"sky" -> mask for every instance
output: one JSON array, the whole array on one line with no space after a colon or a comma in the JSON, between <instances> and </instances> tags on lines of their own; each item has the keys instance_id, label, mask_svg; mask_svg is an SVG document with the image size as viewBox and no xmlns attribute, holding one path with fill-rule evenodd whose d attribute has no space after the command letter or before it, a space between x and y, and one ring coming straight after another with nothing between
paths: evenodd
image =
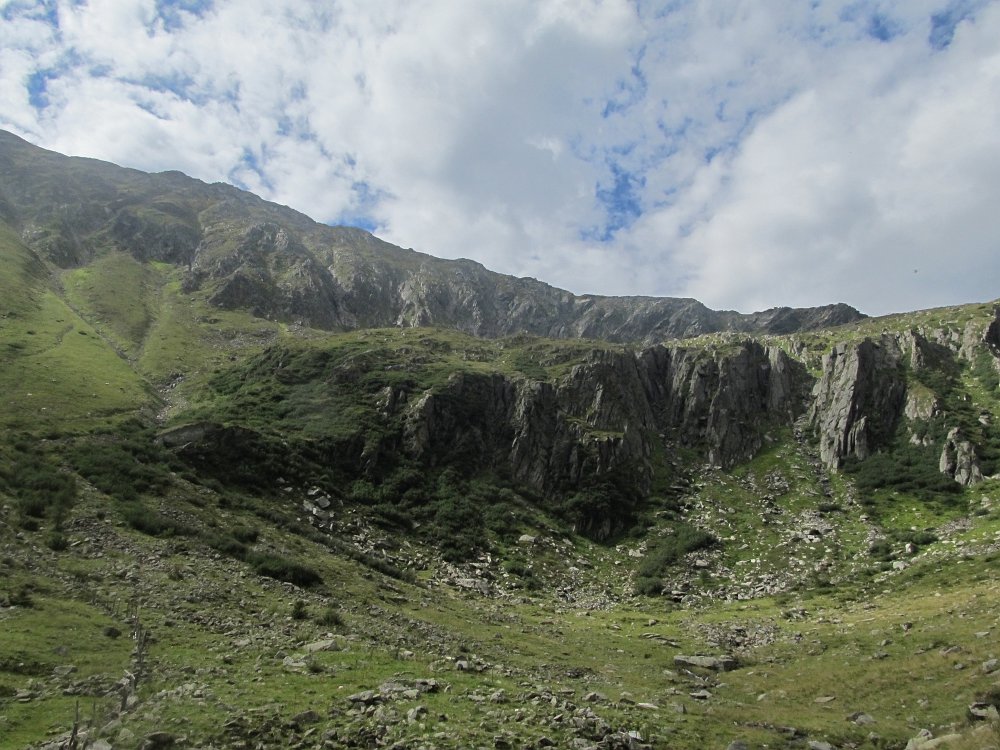
<instances>
[{"instance_id":1,"label":"sky","mask_svg":"<svg viewBox=\"0 0 1000 750\"><path fill-rule=\"evenodd\" d=\"M1000 298L1000 0L218 0L0 0L0 126L46 148L150 171L178 170L210 182L229 182L327 223L358 225L393 243L446 258L469 257L503 273L533 277L577 293L695 297L714 309L756 310L846 302L871 315Z\"/></svg>"}]
</instances>

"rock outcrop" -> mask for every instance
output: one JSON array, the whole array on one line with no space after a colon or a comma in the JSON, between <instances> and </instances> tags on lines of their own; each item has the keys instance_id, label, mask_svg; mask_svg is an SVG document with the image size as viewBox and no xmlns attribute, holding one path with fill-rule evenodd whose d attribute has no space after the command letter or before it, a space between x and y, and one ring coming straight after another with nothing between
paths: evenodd
<instances>
[{"instance_id":1,"label":"rock outcrop","mask_svg":"<svg viewBox=\"0 0 1000 750\"><path fill-rule=\"evenodd\" d=\"M347 327L341 317L335 284L329 273L304 246L282 227L272 223L250 225L234 242L230 232L215 232L200 245L192 260L192 274L187 283L189 289L199 287L207 279L214 279L214 290L209 302L223 309L247 309L257 316L294 322L316 328L329 329Z\"/></svg>"},{"instance_id":2,"label":"rock outcrop","mask_svg":"<svg viewBox=\"0 0 1000 750\"><path fill-rule=\"evenodd\" d=\"M187 294L199 293L217 307L317 329L436 326L489 338L527 334L553 338L599 339L648 347L640 351L596 349L558 380L463 370L436 387L393 385L379 397L379 417L392 425L376 437L358 436L331 459L370 474L399 451L430 466L459 465L500 474L543 493L572 490L611 476L627 476L637 492L650 491L657 468L686 448L711 465L728 467L757 455L773 429L807 423L818 438L820 459L828 470L892 447L900 424L907 424L911 446L940 455L939 470L963 485L975 484L994 469L993 449L978 451L993 440L988 413L976 415L953 395L958 374L971 364L982 381L992 377L980 357L1000 358L1000 311L988 322L982 315L920 318L937 322L838 344L824 357L817 380L801 360L816 368L818 348L806 337L784 342L790 353L740 336L802 332L860 321L864 316L844 304L805 309L778 308L751 314L711 310L693 299L575 295L533 279L495 274L472 260L443 260L385 243L359 228L322 226L303 215L227 185L209 185L175 172L150 175L93 160L70 158L40 149L0 130L0 218L24 243L24 264L40 277L50 266L84 266L110 251L177 266ZM209 430L184 450L211 444L209 451L253 450L257 435ZM718 332L715 345L669 346L669 340Z\"/></svg>"},{"instance_id":3,"label":"rock outcrop","mask_svg":"<svg viewBox=\"0 0 1000 750\"><path fill-rule=\"evenodd\" d=\"M902 366L902 353L895 339L885 336L878 342L867 339L859 343L840 343L823 359L823 374L814 389L810 420L819 437L820 458L829 468L838 468L849 455L863 460L876 450L890 442L904 409L906 393L906 381Z\"/></svg>"},{"instance_id":4,"label":"rock outcrop","mask_svg":"<svg viewBox=\"0 0 1000 750\"><path fill-rule=\"evenodd\" d=\"M456 374L442 387L414 398L406 416L405 445L409 454L431 465L459 463L506 473L518 481L545 493L560 487L577 487L588 478L626 470L640 491L647 492L653 477L653 458L680 444L702 450L710 462L727 467L753 457L763 446L768 428L791 424L806 407L803 397L811 380L803 367L779 350L748 341L716 353L696 349L653 347L640 353L597 351L556 384L523 379L511 380L501 375Z\"/></svg>"},{"instance_id":5,"label":"rock outcrop","mask_svg":"<svg viewBox=\"0 0 1000 750\"><path fill-rule=\"evenodd\" d=\"M951 477L962 486L969 486L982 482L984 478L975 449L971 442L963 439L959 428L953 428L949 432L942 451L939 463L940 472Z\"/></svg>"}]
</instances>

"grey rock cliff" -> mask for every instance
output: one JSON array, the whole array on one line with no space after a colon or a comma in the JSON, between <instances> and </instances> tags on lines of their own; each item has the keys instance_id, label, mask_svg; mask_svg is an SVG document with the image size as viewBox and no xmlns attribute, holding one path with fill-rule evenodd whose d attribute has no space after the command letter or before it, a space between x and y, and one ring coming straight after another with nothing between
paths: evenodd
<instances>
[{"instance_id":1,"label":"grey rock cliff","mask_svg":"<svg viewBox=\"0 0 1000 750\"><path fill-rule=\"evenodd\" d=\"M768 428L790 424L807 407L803 397L811 380L803 367L779 350L770 350L749 340L720 353L681 348L653 347L640 353L596 351L557 384L493 375L456 374L442 387L413 398L406 417L405 446L409 454L432 465L459 463L500 471L542 492L579 485L589 478L626 470L641 492L648 492L653 476L653 456L681 444L702 451L710 461L726 467L751 458L762 448Z\"/></svg>"},{"instance_id":2,"label":"grey rock cliff","mask_svg":"<svg viewBox=\"0 0 1000 750\"><path fill-rule=\"evenodd\" d=\"M829 468L838 468L849 455L862 460L879 448L889 444L904 408L906 392L905 376L901 367L902 353L893 337L884 337L880 342L865 340L859 343L840 343L823 359L823 374L813 390L813 403L810 410L810 420L819 437L820 458Z\"/></svg>"}]
</instances>

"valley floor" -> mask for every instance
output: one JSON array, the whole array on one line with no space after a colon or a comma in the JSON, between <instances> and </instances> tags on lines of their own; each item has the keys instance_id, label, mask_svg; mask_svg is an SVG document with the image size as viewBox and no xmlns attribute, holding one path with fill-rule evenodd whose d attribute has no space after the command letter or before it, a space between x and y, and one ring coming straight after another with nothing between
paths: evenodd
<instances>
[{"instance_id":1,"label":"valley floor","mask_svg":"<svg viewBox=\"0 0 1000 750\"><path fill-rule=\"evenodd\" d=\"M260 542L310 563L324 583L305 589L255 574L249 567L181 536L163 539L139 533L105 512L97 494L90 491L65 527L68 548L56 552L44 544L44 533L0 527L4 606L0 615L0 747L429 748L738 748L901 748L925 730L931 738L960 733L962 747L997 747L996 706L1000 701L1000 573L996 514L981 516L904 564L819 585L815 580L775 595L739 600L740 586L712 586L713 574L749 567L711 559L699 572L703 590L733 596L729 601L707 595L634 597L628 544L614 548L543 536L522 542L535 569L562 575L532 586L487 561L460 569L442 564L415 545L394 550L394 561L413 560L416 575L391 578L295 532L269 529ZM729 481L747 484L749 476L721 476L695 492L725 493ZM679 660L694 655L735 658L734 664ZM221 522L250 523L235 511Z\"/></svg>"}]
</instances>

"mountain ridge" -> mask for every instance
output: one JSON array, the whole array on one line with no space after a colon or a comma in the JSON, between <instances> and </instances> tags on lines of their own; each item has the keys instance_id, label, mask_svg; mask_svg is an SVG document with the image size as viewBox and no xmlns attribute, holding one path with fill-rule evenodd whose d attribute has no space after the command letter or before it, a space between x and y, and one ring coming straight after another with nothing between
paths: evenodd
<instances>
[{"instance_id":1,"label":"mountain ridge","mask_svg":"<svg viewBox=\"0 0 1000 750\"><path fill-rule=\"evenodd\" d=\"M766 334L790 333L858 321L866 316L841 302L816 308L774 308L749 314L711 310L695 299L637 296L575 295L537 280L495 273L469 259L447 260L393 246L358 228L321 225L291 208L274 204L224 183L208 184L174 171L150 174L91 159L65 156L38 148L8 132L0 132L0 209L7 222L17 227L24 242L62 269L83 265L112 246L141 259L167 262L188 267L187 290L207 289L216 307L249 309L261 316L331 330L389 326L443 326L490 338L525 333L555 338L585 338L646 343L720 331Z\"/></svg>"}]
</instances>

